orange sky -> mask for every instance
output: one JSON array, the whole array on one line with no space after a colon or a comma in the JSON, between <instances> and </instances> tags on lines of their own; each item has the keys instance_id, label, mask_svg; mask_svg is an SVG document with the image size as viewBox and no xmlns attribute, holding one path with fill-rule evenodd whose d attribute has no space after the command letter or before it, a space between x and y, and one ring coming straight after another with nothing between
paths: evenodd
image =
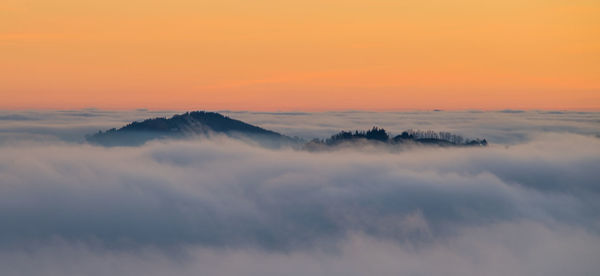
<instances>
[{"instance_id":1,"label":"orange sky","mask_svg":"<svg viewBox=\"0 0 600 276\"><path fill-rule=\"evenodd\" d=\"M69 109L91 107L113 109L147 108L156 109L310 110L330 110L477 109L600 109L600 0L504 0L500 1L462 0L445 1L427 0L330 0L283 1L279 0L230 0L208 1L195 0L143 1L112 0L92 1L70 0L1 0L0 5L0 109Z\"/></svg>"}]
</instances>

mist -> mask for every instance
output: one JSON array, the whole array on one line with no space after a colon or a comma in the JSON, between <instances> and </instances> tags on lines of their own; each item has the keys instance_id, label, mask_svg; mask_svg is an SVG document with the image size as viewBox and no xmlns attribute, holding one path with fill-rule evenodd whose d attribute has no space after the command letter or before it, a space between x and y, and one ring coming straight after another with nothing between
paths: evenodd
<instances>
[{"instance_id":1,"label":"mist","mask_svg":"<svg viewBox=\"0 0 600 276\"><path fill-rule=\"evenodd\" d=\"M0 269L2 275L115 275L135 274L158 275L366 275L594 275L600 268L596 258L600 253L600 129L598 113L554 112L537 111L372 113L362 112L300 113L224 113L232 117L286 134L307 139L324 137L343 129L362 129L377 125L396 133L409 128L432 129L488 139L490 146L469 148L412 147L392 152L383 147L362 147L323 152L310 152L288 148L270 149L222 136L198 139L153 141L138 147L100 147L83 143L82 135L144 118L170 113L143 110L122 112L86 110L67 112L3 112L0 121Z\"/></svg>"}]
</instances>

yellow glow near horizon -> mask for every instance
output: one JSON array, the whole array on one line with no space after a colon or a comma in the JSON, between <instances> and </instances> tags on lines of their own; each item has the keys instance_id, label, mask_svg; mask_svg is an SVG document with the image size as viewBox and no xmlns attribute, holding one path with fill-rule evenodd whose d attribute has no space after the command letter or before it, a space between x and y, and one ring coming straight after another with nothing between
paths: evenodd
<instances>
[{"instance_id":1,"label":"yellow glow near horizon","mask_svg":"<svg viewBox=\"0 0 600 276\"><path fill-rule=\"evenodd\" d=\"M532 109L600 109L600 2L587 0L506 1L422 1L378 0L369 1L331 0L279 1L269 0L247 1L197 1L187 0L153 1L4 0L0 9L0 109L93 107L115 109L134 108L280 110L328 110L351 109L387 110L400 109L498 109L509 108Z\"/></svg>"}]
</instances>

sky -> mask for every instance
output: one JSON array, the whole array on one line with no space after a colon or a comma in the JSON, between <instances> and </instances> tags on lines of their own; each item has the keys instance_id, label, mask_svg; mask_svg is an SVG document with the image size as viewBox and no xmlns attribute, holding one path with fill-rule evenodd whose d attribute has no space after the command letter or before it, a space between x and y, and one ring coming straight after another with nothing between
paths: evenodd
<instances>
[{"instance_id":1,"label":"sky","mask_svg":"<svg viewBox=\"0 0 600 276\"><path fill-rule=\"evenodd\" d=\"M82 108L125 109L138 108L279 111L480 109L484 110L523 109L600 110L600 6L600 2L592 0L416 1L376 0L372 1L332 0L277 1L271 0L243 1L193 1L187 0L149 1L3 0L0 8L0 109L78 109Z\"/></svg>"},{"instance_id":2,"label":"sky","mask_svg":"<svg viewBox=\"0 0 600 276\"><path fill-rule=\"evenodd\" d=\"M364 129L376 124L394 133L409 128L448 130L473 138L486 138L490 143L485 147L402 147L392 151L387 146L365 145L313 152L288 148L264 148L250 142L219 136L154 141L135 147L101 147L82 142L83 135L148 117L169 116L174 113L143 110L112 111L94 109L69 111L0 111L0 275L16 275L291 275L595 275L600 268L597 258L600 253L600 112L519 111L367 112L321 112L317 113L229 112L230 117L303 138L324 137L342 129Z\"/></svg>"}]
</instances>

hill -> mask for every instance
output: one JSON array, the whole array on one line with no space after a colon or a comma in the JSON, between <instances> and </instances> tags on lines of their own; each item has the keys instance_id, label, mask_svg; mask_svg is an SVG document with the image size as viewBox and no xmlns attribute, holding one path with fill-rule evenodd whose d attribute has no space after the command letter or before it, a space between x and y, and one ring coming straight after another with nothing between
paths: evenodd
<instances>
[{"instance_id":1,"label":"hill","mask_svg":"<svg viewBox=\"0 0 600 276\"><path fill-rule=\"evenodd\" d=\"M374 127L366 131L342 131L326 139L315 139L308 143L304 143L300 138L293 138L213 112L196 111L172 116L171 118L158 118L148 119L138 122L133 122L118 129L115 128L85 136L88 142L105 146L132 146L141 145L148 141L158 139L179 139L218 134L244 140L250 140L266 147L274 147L289 146L311 150L320 150L331 149L341 145L356 147L366 143L373 144L398 145L470 146L486 146L488 142L484 139L466 139L461 136L445 132L410 130L405 131L398 135L393 137L383 128Z\"/></svg>"},{"instance_id":2,"label":"hill","mask_svg":"<svg viewBox=\"0 0 600 276\"><path fill-rule=\"evenodd\" d=\"M213 134L223 134L231 137L254 140L264 145L273 146L279 146L287 144L294 144L298 142L296 139L237 120L228 117L214 112L195 111L173 116L170 118L157 118L149 119L139 122L133 122L118 129L113 128L106 131L100 131L94 134L86 136L86 140L91 143L107 146L129 146L140 145L150 140L170 138L183 138L197 136L207 136Z\"/></svg>"},{"instance_id":3,"label":"hill","mask_svg":"<svg viewBox=\"0 0 600 276\"><path fill-rule=\"evenodd\" d=\"M305 145L305 148L309 150L318 150L330 148L341 145L357 145L367 143L376 144L399 145L406 144L421 145L450 146L487 146L487 139L467 139L461 136L446 132L442 132L411 130L404 131L399 135L393 137L383 128L374 127L366 131L342 131L324 140L315 139Z\"/></svg>"}]
</instances>

